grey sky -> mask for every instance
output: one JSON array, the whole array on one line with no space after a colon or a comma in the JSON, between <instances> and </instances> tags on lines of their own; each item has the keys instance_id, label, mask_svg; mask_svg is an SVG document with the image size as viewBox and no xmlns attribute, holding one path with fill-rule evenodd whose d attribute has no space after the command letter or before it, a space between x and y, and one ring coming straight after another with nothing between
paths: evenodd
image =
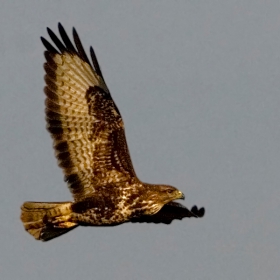
<instances>
[{"instance_id":1,"label":"grey sky","mask_svg":"<svg viewBox=\"0 0 280 280\"><path fill-rule=\"evenodd\" d=\"M1 279L70 279L228 279L280 279L280 213L280 132L279 128L280 118L280 1L224 1L93 1L2 1L0 12L1 55L0 80L1 87L0 102L0 160L1 188L0 269ZM127 138L134 166L139 178L147 182L173 184L186 194L185 205L189 207L195 204L206 207L206 215L203 219L176 221L169 225L147 225L127 224L112 228L79 228L61 237L46 243L37 242L25 232L19 218L21 204L26 200L43 201L66 201L72 199L55 160L50 137L45 129L44 112L43 48L39 36L48 37L46 30L47 25L56 33L59 20L69 34L75 25L86 50L91 44L95 49L107 83L124 119Z\"/></svg>"}]
</instances>

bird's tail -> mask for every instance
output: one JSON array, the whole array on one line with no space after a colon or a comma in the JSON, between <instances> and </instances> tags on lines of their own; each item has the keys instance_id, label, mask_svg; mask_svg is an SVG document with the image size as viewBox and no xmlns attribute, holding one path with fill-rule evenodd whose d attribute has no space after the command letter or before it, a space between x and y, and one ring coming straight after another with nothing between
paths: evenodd
<instances>
[{"instance_id":1,"label":"bird's tail","mask_svg":"<svg viewBox=\"0 0 280 280\"><path fill-rule=\"evenodd\" d=\"M52 203L46 202L25 202L21 208L21 220L26 230L38 240L47 241L54 238L59 236L73 229L79 225L71 220L72 207L72 202L56 202Z\"/></svg>"}]
</instances>

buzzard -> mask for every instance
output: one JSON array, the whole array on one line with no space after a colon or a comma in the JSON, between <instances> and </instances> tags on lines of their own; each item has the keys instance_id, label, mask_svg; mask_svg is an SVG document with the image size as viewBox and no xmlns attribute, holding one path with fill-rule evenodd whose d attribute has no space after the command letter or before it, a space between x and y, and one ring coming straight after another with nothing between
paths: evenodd
<instances>
[{"instance_id":1,"label":"buzzard","mask_svg":"<svg viewBox=\"0 0 280 280\"><path fill-rule=\"evenodd\" d=\"M55 46L48 42L45 38L41 37L42 42L46 49L45 53L46 63L44 64L46 85L44 91L46 96L45 109L47 128L53 139L53 144L57 160L64 173L64 177L75 201L63 202L25 202L21 208L21 219L26 230L38 240L47 241L63 234L79 226L112 226L127 222L140 222L169 224L175 219L181 219L185 217L202 217L205 212L204 208L199 209L195 206L190 210L173 200L185 198L183 193L176 188L168 185L159 185L143 183L137 177L131 161L126 141L122 117L115 103L105 82L93 48L89 47L92 62L88 59L75 28L73 28L74 45L70 40L60 22L58 28L62 41L47 27L47 31Z\"/></svg>"}]
</instances>

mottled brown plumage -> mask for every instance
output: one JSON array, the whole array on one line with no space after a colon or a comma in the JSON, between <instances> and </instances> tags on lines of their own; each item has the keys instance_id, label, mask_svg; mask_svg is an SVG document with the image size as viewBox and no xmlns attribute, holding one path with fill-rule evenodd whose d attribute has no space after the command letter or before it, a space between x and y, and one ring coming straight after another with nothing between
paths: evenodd
<instances>
[{"instance_id":1,"label":"mottled brown plumage","mask_svg":"<svg viewBox=\"0 0 280 280\"><path fill-rule=\"evenodd\" d=\"M27 202L23 204L21 218L26 230L37 239L46 241L65 233L79 225L115 225L126 222L148 222L169 224L172 220L187 217L203 217L205 208L198 209L195 205L190 211L179 203L171 202L176 199L183 199L184 195L174 187L165 185L155 185L143 183L138 179L132 165L126 141L123 121L119 111L114 102L106 85L94 51L90 47L92 65L83 48L77 33L73 27L74 46L60 23L58 26L62 41L49 29L47 30L55 46L54 48L46 39L41 38L43 43L47 50L45 54L46 61L44 65L46 86L44 90L46 95L46 114L47 128L53 139L56 158L65 175L65 180L74 198L74 202L60 202L56 203L40 202Z\"/></svg>"}]
</instances>

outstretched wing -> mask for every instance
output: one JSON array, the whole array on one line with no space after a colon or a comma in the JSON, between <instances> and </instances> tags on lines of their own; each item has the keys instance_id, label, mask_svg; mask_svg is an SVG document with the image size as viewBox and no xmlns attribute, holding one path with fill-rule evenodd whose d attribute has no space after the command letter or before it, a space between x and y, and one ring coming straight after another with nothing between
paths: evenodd
<instances>
[{"instance_id":1,"label":"outstretched wing","mask_svg":"<svg viewBox=\"0 0 280 280\"><path fill-rule=\"evenodd\" d=\"M179 203L173 202L169 202L171 203L166 204L162 207L160 211L153 215L144 215L137 218L134 218L130 221L134 223L138 222L141 223L147 222L145 223L160 223L169 224L174 220L176 219L181 220L186 217L190 218L192 217L199 218L203 217L205 213L205 209L203 208L198 209L197 206L193 206L191 210L189 210L185 207Z\"/></svg>"},{"instance_id":2,"label":"outstretched wing","mask_svg":"<svg viewBox=\"0 0 280 280\"><path fill-rule=\"evenodd\" d=\"M103 186L109 183L125 181L132 177L136 177L130 157L126 141L123 122L119 111L114 102L106 85L94 51L90 47L90 52L92 60L91 64L83 48L81 42L75 29L73 28L74 47L61 24L59 22L58 27L62 41L48 28L47 30L55 46L54 48L46 39L40 37L47 50L45 54L46 61L44 65L46 86L44 90L46 95L46 111L47 129L51 134L54 141L54 146L59 165L63 169L67 183L75 199L78 200L95 192L96 186Z\"/></svg>"}]
</instances>

